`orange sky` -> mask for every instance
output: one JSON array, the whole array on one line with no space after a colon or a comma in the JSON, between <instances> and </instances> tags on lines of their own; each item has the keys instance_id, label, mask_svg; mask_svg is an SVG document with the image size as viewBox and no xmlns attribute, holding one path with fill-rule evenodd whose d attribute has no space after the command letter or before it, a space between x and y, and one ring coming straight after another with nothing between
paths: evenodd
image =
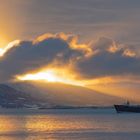
<instances>
[{"instance_id":1,"label":"orange sky","mask_svg":"<svg viewBox=\"0 0 140 140\"><path fill-rule=\"evenodd\" d=\"M136 92L135 97L139 97L138 93L140 89L134 86L140 84L139 70L140 66L140 53L139 44L140 46L139 37L140 32L139 30L140 16L139 1L130 1L126 3L126 0L123 1L119 0L118 1L112 0L111 2L88 0L80 2L80 0L72 1L67 2L63 0L46 0L36 1L32 0L28 1L10 0L0 0L0 56L1 56L0 63L0 76L2 80L16 79L25 80L45 80L51 82L59 82L83 86L94 89L104 91L110 94L121 96L126 92L130 90ZM45 48L42 41L46 41L49 49ZM53 45L54 50L50 50ZM26 44L24 45L24 40L26 40ZM38 49L44 47L44 50ZM37 49L28 49L30 48L37 48ZM129 95L124 94L124 97ZM58 44L56 45L55 40ZM10 68L11 72L8 71Z\"/></svg>"}]
</instances>

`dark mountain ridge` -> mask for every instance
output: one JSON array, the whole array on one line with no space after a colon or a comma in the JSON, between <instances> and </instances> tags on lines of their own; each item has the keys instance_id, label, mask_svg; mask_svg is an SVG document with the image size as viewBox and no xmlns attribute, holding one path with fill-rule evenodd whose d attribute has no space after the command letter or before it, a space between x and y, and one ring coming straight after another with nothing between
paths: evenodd
<instances>
[{"instance_id":1,"label":"dark mountain ridge","mask_svg":"<svg viewBox=\"0 0 140 140\"><path fill-rule=\"evenodd\" d=\"M6 105L10 103L15 104L20 106L24 106L24 104L32 105L35 104L45 104L45 106L54 106L58 105L63 106L96 106L113 105L115 102L118 103L123 101L123 99L112 96L106 95L102 93L82 87L57 83L34 82L29 81L31 82L18 82L14 83L0 84L0 105L6 104Z\"/></svg>"}]
</instances>

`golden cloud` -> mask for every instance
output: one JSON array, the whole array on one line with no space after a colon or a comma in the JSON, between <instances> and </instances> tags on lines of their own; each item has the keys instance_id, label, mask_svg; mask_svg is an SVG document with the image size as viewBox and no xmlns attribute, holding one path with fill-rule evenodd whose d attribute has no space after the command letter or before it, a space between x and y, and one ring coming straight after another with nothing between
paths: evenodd
<instances>
[{"instance_id":1,"label":"golden cloud","mask_svg":"<svg viewBox=\"0 0 140 140\"><path fill-rule=\"evenodd\" d=\"M80 85L85 85L91 83L97 83L101 81L107 81L111 82L113 80L108 77L121 76L127 77L128 75L132 75L135 77L140 74L139 72L140 64L140 58L133 49L127 46L117 43L113 40L105 37L101 38L96 41L92 41L88 44L84 43L78 43L78 36L70 34L61 33L55 34L50 34L50 33L41 36L34 40L30 41L15 41L11 43L1 52L0 65L0 73L1 81L13 80L15 77L19 79L28 79L26 78L37 79L39 75L41 80L43 77L44 74L48 79L55 79L54 81L70 83L76 83Z\"/></svg>"}]
</instances>

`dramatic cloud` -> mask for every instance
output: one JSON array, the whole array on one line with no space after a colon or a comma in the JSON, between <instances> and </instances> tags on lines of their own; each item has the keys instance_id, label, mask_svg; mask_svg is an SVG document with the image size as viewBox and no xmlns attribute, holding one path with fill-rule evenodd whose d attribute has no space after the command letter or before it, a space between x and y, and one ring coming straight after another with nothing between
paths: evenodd
<instances>
[{"instance_id":1,"label":"dramatic cloud","mask_svg":"<svg viewBox=\"0 0 140 140\"><path fill-rule=\"evenodd\" d=\"M1 82L13 79L17 75L23 74L32 71L37 71L43 68L50 66L61 68L65 66L71 66L67 67L75 73L77 73L77 78L90 79L98 78L99 77L127 75L132 75L136 76L140 74L140 58L137 54L135 49L129 47L121 44L118 44L114 41L110 39L106 38L101 38L93 43L87 44L79 44L76 36L71 35L67 35L63 33L58 34L47 34L40 37L32 41L24 41L16 42L4 49L7 51L4 51L0 58L0 72Z\"/></svg>"},{"instance_id":2,"label":"dramatic cloud","mask_svg":"<svg viewBox=\"0 0 140 140\"><path fill-rule=\"evenodd\" d=\"M36 40L32 41L22 41L17 45L18 44L12 45L14 46L9 49L6 50L8 51L4 53L0 60L0 74L1 80L6 80L10 79L14 76L18 74L22 74L29 71L33 70L37 70L41 68L50 65L48 64L56 63L56 65L60 65L69 64L72 59L75 59L81 55L81 52L74 49L69 45L68 40L65 40L59 33L58 37L57 35L51 36L46 36L46 38L41 38L41 37Z\"/></svg>"},{"instance_id":3,"label":"dramatic cloud","mask_svg":"<svg viewBox=\"0 0 140 140\"><path fill-rule=\"evenodd\" d=\"M78 61L77 64L76 68L78 69L81 74L82 75L88 78L103 77L107 76L130 75L139 75L140 73L139 68L140 70L140 57L136 54L135 49L119 44L117 44L113 41L110 39L104 38L100 38L96 43L91 46L93 48L93 52L95 52L93 55L85 59L85 58Z\"/></svg>"}]
</instances>

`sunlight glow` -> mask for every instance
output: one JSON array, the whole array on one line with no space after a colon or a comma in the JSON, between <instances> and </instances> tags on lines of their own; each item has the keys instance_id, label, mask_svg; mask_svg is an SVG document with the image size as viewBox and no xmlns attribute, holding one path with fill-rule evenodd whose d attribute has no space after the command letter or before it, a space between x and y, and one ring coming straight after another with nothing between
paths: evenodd
<instances>
[{"instance_id":1,"label":"sunlight glow","mask_svg":"<svg viewBox=\"0 0 140 140\"><path fill-rule=\"evenodd\" d=\"M31 74L26 74L22 76L17 76L16 78L19 80L25 81L28 80L43 80L49 82L55 82L68 84L80 86L84 86L84 83L80 81L74 80L74 78L70 75L67 74L67 71L60 69L59 70L53 69L48 69L50 70L42 71L37 73Z\"/></svg>"},{"instance_id":2,"label":"sunlight glow","mask_svg":"<svg viewBox=\"0 0 140 140\"><path fill-rule=\"evenodd\" d=\"M19 44L20 41L18 40L14 40L16 41L11 42L4 48L0 48L0 57L4 56L5 53L11 48L15 45Z\"/></svg>"},{"instance_id":3,"label":"sunlight glow","mask_svg":"<svg viewBox=\"0 0 140 140\"><path fill-rule=\"evenodd\" d=\"M0 56L4 55L3 54L3 50L4 49L0 48Z\"/></svg>"},{"instance_id":4,"label":"sunlight glow","mask_svg":"<svg viewBox=\"0 0 140 140\"><path fill-rule=\"evenodd\" d=\"M36 74L28 74L23 77L19 78L22 80L47 80L49 82L59 82L60 80L58 76L56 75L54 75L56 74L51 71L46 71L48 72L40 72Z\"/></svg>"},{"instance_id":5,"label":"sunlight glow","mask_svg":"<svg viewBox=\"0 0 140 140\"><path fill-rule=\"evenodd\" d=\"M95 85L93 86L100 84L105 84L113 82L113 79L109 77L104 78L100 78L88 80L83 79L85 80L77 79L75 78L75 74L73 72L67 71L69 70L65 68L61 69L63 68L49 68L51 69L43 70L42 70L36 73L29 72L29 73L22 75L17 75L16 78L17 80L26 81L38 81L43 80L47 82L56 83L56 82L59 83L69 84L78 86L82 86L90 88L92 87L89 85Z\"/></svg>"},{"instance_id":6,"label":"sunlight glow","mask_svg":"<svg viewBox=\"0 0 140 140\"><path fill-rule=\"evenodd\" d=\"M0 34L0 48L3 48L7 45L5 44L9 44L7 43L8 41L4 38L6 37L2 37Z\"/></svg>"}]
</instances>

